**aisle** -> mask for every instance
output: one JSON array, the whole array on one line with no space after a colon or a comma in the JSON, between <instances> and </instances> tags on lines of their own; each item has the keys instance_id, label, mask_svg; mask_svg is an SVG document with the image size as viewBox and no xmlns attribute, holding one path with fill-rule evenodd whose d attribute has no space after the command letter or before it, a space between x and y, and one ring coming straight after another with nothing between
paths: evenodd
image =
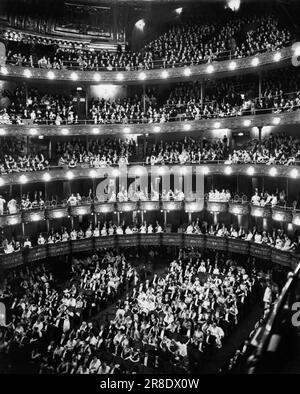
<instances>
[{"instance_id":1,"label":"aisle","mask_svg":"<svg viewBox=\"0 0 300 394\"><path fill-rule=\"evenodd\" d=\"M229 360L233 355L235 351L241 347L243 343L247 338L254 327L256 323L262 316L263 312L263 308L259 305L255 305L253 309L249 315L243 319L243 320L229 337L222 348L215 355L213 359L205 365L201 373L216 373L227 364Z\"/></svg>"},{"instance_id":2,"label":"aisle","mask_svg":"<svg viewBox=\"0 0 300 394\"><path fill-rule=\"evenodd\" d=\"M119 301L123 301L127 296L129 293L129 295L133 292L133 288L131 288L128 292L123 295L120 299L107 307L99 312L98 314L90 318L89 321L97 321L100 323L107 319L111 319L115 317L116 307L116 306ZM155 263L155 267L153 267L153 271L152 274L147 277L147 279L151 280L156 273L158 276L162 275L166 267L166 263L163 260Z\"/></svg>"},{"instance_id":3,"label":"aisle","mask_svg":"<svg viewBox=\"0 0 300 394\"><path fill-rule=\"evenodd\" d=\"M243 343L247 338L257 322L262 317L263 311L262 306L257 304L253 308L250 314L244 318L233 333L229 337L222 348L215 354L211 361L207 362L199 373L204 374L208 374L217 373L229 360L233 355L235 351L241 347ZM100 312L90 320L96 320L100 323L106 319L111 319L115 317L116 307L117 302L116 302ZM162 275L166 267L165 263L162 262L155 265L152 276L147 279L151 279L155 273L158 275ZM124 300L127 294L126 293L120 300ZM133 290L131 288L129 295Z\"/></svg>"}]
</instances>

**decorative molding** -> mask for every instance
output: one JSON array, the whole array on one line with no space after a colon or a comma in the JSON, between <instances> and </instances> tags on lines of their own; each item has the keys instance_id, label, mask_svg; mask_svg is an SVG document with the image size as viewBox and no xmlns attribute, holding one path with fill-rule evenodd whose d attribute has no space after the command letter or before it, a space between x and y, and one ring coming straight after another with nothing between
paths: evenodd
<instances>
[{"instance_id":1,"label":"decorative molding","mask_svg":"<svg viewBox=\"0 0 300 394\"><path fill-rule=\"evenodd\" d=\"M270 66L276 66L281 67L289 62L292 56L292 46L273 52L268 52L248 57L238 59L234 59L236 66L234 71L230 70L231 60L213 62L209 64L215 68L212 74L207 72L208 63L195 66L188 66L192 74L188 77L185 76L184 72L187 67L183 67L163 69L158 69L135 71L96 71L60 70L50 69L54 75L55 82L70 82L74 84L83 83L89 83L97 84L102 83L125 84L132 83L141 84L140 71L145 74L144 83L163 82L167 80L162 77L162 73L165 69L168 74L167 81L181 81L195 78L200 79L211 78L212 75L219 78L232 75L241 74L245 74ZM5 65L7 73L2 77L8 79L20 79L24 80L25 76L24 71L29 69L31 74L29 80L49 80L48 75L50 70L39 68L32 68L10 65ZM281 57L280 62L274 62L274 54L280 51ZM252 64L253 58L259 58L259 66L255 67ZM101 77L100 81L95 79L95 74ZM75 72L77 77L75 80L71 77Z\"/></svg>"},{"instance_id":2,"label":"decorative molding","mask_svg":"<svg viewBox=\"0 0 300 394\"><path fill-rule=\"evenodd\" d=\"M228 203L224 201L225 202L209 201L208 201L206 205L207 212L208 211L213 213L217 213L226 212L228 211Z\"/></svg>"},{"instance_id":3,"label":"decorative molding","mask_svg":"<svg viewBox=\"0 0 300 394\"><path fill-rule=\"evenodd\" d=\"M175 211L182 210L183 204L183 202L179 201L162 201L162 209L166 211Z\"/></svg>"},{"instance_id":4,"label":"decorative molding","mask_svg":"<svg viewBox=\"0 0 300 394\"><path fill-rule=\"evenodd\" d=\"M2 227L2 228L7 226L16 225L22 223L22 219L21 214L14 214L12 215L1 215L0 218L0 227Z\"/></svg>"},{"instance_id":5,"label":"decorative molding","mask_svg":"<svg viewBox=\"0 0 300 394\"><path fill-rule=\"evenodd\" d=\"M63 256L79 252L90 252L97 249L106 248L148 246L162 246L195 247L226 251L247 255L265 260L269 260L280 265L283 265L294 269L298 262L300 256L289 252L285 252L265 245L256 244L246 241L209 235L190 235L178 233L162 233L160 234L145 234L119 235L85 239L35 247L31 249L26 248L19 252L0 255L0 265L2 269L6 269L21 265L30 262L39 261L48 257Z\"/></svg>"},{"instance_id":6,"label":"decorative molding","mask_svg":"<svg viewBox=\"0 0 300 394\"><path fill-rule=\"evenodd\" d=\"M68 207L59 207L57 208L46 208L45 215L46 218L49 219L55 219L59 218L68 217L69 213L68 212Z\"/></svg>"},{"instance_id":7,"label":"decorative molding","mask_svg":"<svg viewBox=\"0 0 300 394\"><path fill-rule=\"evenodd\" d=\"M159 210L160 208L160 201L140 201L140 202L139 206L141 211L150 211Z\"/></svg>"},{"instance_id":8,"label":"decorative molding","mask_svg":"<svg viewBox=\"0 0 300 394\"><path fill-rule=\"evenodd\" d=\"M248 127L261 127L274 125L274 119L281 125L291 125L300 123L300 111L296 111L277 114L272 113L266 114L260 114L245 116L240 116L221 118L206 119L186 121L177 121L162 123L123 124L100 124L96 125L89 121L85 124L73 125L74 124L55 126L57 125L4 125L0 125L2 132L7 136L32 136L32 129L35 129L35 136L40 135L46 137L73 135L80 136L87 135L100 137L104 135L114 135L119 136L123 134L126 127L126 133L142 135L151 134L162 135L170 133L179 132L185 133L194 131L201 132L218 129L243 130ZM160 129L158 133L155 128L159 125Z\"/></svg>"},{"instance_id":9,"label":"decorative molding","mask_svg":"<svg viewBox=\"0 0 300 394\"><path fill-rule=\"evenodd\" d=\"M0 216L0 227L13 226L22 223L27 223L40 221L48 219L52 220L69 217L73 217L87 215L113 213L132 212L162 210L167 212L172 211L198 212L205 210L209 212L219 213L228 211L234 215L250 215L255 217L268 218L278 221L288 223L292 223L297 226L300 226L300 211L293 211L292 208L270 207L263 207L231 202L207 202L206 206L202 202L166 201L137 201L135 202L97 203L83 204L81 205L60 207L24 211L18 214L12 215L4 215Z\"/></svg>"},{"instance_id":10,"label":"decorative molding","mask_svg":"<svg viewBox=\"0 0 300 394\"><path fill-rule=\"evenodd\" d=\"M250 208L249 203L243 203L229 202L228 205L228 212L235 215L248 215L250 212Z\"/></svg>"},{"instance_id":11,"label":"decorative molding","mask_svg":"<svg viewBox=\"0 0 300 394\"><path fill-rule=\"evenodd\" d=\"M85 203L85 205L71 206L69 207L69 211L71 216L75 216L90 215L92 212L92 208L91 204L86 205Z\"/></svg>"},{"instance_id":12,"label":"decorative molding","mask_svg":"<svg viewBox=\"0 0 300 394\"><path fill-rule=\"evenodd\" d=\"M292 222L293 216L293 215L292 211L281 207L275 206L276 207L272 207L272 219L276 221L289 223Z\"/></svg>"},{"instance_id":13,"label":"decorative molding","mask_svg":"<svg viewBox=\"0 0 300 394\"><path fill-rule=\"evenodd\" d=\"M252 205L251 208L251 215L255 217L268 218L270 218L272 215L272 211L271 207L266 207L256 206Z\"/></svg>"}]
</instances>

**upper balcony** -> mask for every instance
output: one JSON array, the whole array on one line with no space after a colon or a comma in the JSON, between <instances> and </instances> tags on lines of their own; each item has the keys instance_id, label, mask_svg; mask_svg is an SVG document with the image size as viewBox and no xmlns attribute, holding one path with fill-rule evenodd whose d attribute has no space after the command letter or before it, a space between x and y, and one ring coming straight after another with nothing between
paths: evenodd
<instances>
[{"instance_id":1,"label":"upper balcony","mask_svg":"<svg viewBox=\"0 0 300 394\"><path fill-rule=\"evenodd\" d=\"M154 64L154 68L149 70L142 69L131 71L126 71L122 68L111 71L83 71L79 69L73 69L71 64L68 66L72 69L53 69L17 66L7 64L2 66L0 72L1 79L11 79L22 80L26 79L36 81L51 80L56 82L64 82L94 84L102 83L123 84L146 84L167 82L176 82L195 79L220 78L228 77L232 75L240 75L261 70L271 69L275 67L283 67L291 64L292 58L294 54L293 46L291 45L276 51L261 53L254 56L218 61L196 65L184 66L178 65L178 67L168 68L163 68L160 63Z\"/></svg>"}]
</instances>

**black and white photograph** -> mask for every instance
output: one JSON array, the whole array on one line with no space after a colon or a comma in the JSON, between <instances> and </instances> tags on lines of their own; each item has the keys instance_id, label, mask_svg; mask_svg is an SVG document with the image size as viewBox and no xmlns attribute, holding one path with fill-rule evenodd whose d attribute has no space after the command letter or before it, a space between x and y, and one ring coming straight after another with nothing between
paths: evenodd
<instances>
[{"instance_id":1,"label":"black and white photograph","mask_svg":"<svg viewBox=\"0 0 300 394\"><path fill-rule=\"evenodd\" d=\"M74 375L88 375L80 392L162 390L201 391L205 378L211 382L239 375L290 375L300 372L300 0L0 0L0 378L33 388L35 379L65 379L76 387L81 382Z\"/></svg>"}]
</instances>

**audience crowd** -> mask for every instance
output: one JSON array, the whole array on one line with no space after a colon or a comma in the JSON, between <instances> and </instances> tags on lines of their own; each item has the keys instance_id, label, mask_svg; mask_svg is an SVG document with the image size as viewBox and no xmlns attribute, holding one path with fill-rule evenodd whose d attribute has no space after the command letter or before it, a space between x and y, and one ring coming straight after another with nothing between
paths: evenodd
<instances>
[{"instance_id":1,"label":"audience crowd","mask_svg":"<svg viewBox=\"0 0 300 394\"><path fill-rule=\"evenodd\" d=\"M59 167L66 165L70 168L74 168L78 165L86 165L97 168L104 167L115 164L123 165L135 161L136 155L136 143L134 139L106 138L104 142L98 139L90 142L88 148L80 141L75 140L63 143L57 142L56 147L56 154L60 157L58 163Z\"/></svg>"},{"instance_id":2,"label":"audience crowd","mask_svg":"<svg viewBox=\"0 0 300 394\"><path fill-rule=\"evenodd\" d=\"M148 155L146 158L146 164L183 164L188 163L192 164L201 163L206 163L212 161L224 161L226 165L235 164L246 163L273 165L283 165L287 166L295 164L300 160L300 150L299 139L288 135L284 133L273 135L272 133L262 140L261 147L258 139L251 139L245 144L243 148L235 149L229 149L228 139L225 135L223 139L209 140L198 140L188 137L180 141L162 141L158 144L154 144L148 151Z\"/></svg>"},{"instance_id":3,"label":"audience crowd","mask_svg":"<svg viewBox=\"0 0 300 394\"><path fill-rule=\"evenodd\" d=\"M173 121L197 120L259 114L272 113L276 114L298 110L300 105L300 82L298 73L292 68L288 67L270 72L266 72L263 76L260 92L257 80L253 79L252 75L228 78L224 80L214 80L205 82L203 97L201 82L182 82L174 85L165 92L159 93L158 87L147 87L145 94L136 93L129 97L123 98L107 99L94 97L89 101L86 114L80 106L80 97L77 93L64 94L60 93L54 94L34 88L17 87L14 91L2 90L0 98L0 124L39 124L60 125L88 123L95 124L163 123Z\"/></svg>"},{"instance_id":4,"label":"audience crowd","mask_svg":"<svg viewBox=\"0 0 300 394\"><path fill-rule=\"evenodd\" d=\"M75 95L54 94L34 88L26 89L23 87L17 87L14 92L11 92L6 90L2 92L2 96L3 108L0 112L0 124L44 124L46 123L51 125L74 124L78 124L78 114L79 98Z\"/></svg>"},{"instance_id":5,"label":"audience crowd","mask_svg":"<svg viewBox=\"0 0 300 394\"><path fill-rule=\"evenodd\" d=\"M95 253L83 258L73 256L71 274L69 280L62 286L51 270L44 265L32 268L27 268L14 273L6 280L3 292L10 301L8 312L10 321L1 333L1 354L8 359L10 363L30 362L35 364L40 372L71 373L86 373L86 361L91 360L100 343L100 338L97 332L97 324L88 320L120 297L132 285L137 285L139 278L139 274L127 260L123 254L108 251ZM107 373L113 366L107 366L103 363L99 373Z\"/></svg>"},{"instance_id":6,"label":"audience crowd","mask_svg":"<svg viewBox=\"0 0 300 394\"><path fill-rule=\"evenodd\" d=\"M37 147L29 146L26 154L24 150L24 143L16 138L8 139L3 139L3 147L0 148L2 160L0 160L0 174L4 174L33 171L41 171L53 166L74 168L78 166L99 168L111 165L126 165L131 163L142 162L149 165L174 164L199 164L222 161L227 165L234 164L252 164L283 165L288 166L297 164L300 160L300 148L299 139L295 136L290 136L282 132L278 134L270 134L266 137L260 143L258 139L254 138L236 148L232 148L226 135L221 139L212 139L185 137L184 139L162 140L156 143L148 144L143 154L137 148L137 142L131 138L120 138L92 139L87 143L79 139L67 140L56 143L51 162L42 152L38 152ZM18 149L18 145L23 147Z\"/></svg>"},{"instance_id":7,"label":"audience crowd","mask_svg":"<svg viewBox=\"0 0 300 394\"><path fill-rule=\"evenodd\" d=\"M185 20L174 26L151 42L147 44L139 51L134 52L129 50L124 51L120 48L114 53L106 50L98 51L93 49L86 44L82 44L65 47L61 45L54 45L54 41L50 39L42 41L39 45L35 45L37 40L34 36L19 36L12 32L4 33L7 47L7 62L15 65L48 69L73 69L99 71L132 70L162 68L169 68L187 65L195 65L214 61L245 57L268 51L274 51L288 45L292 41L292 36L289 30L282 26L278 18L273 15L254 15L245 17L237 15L230 17L224 21L206 21L201 18L194 17L194 20ZM249 29L250 24L256 28Z\"/></svg>"},{"instance_id":8,"label":"audience crowd","mask_svg":"<svg viewBox=\"0 0 300 394\"><path fill-rule=\"evenodd\" d=\"M222 140L218 139L214 140L194 139L190 137L186 137L182 140L176 140L164 141L162 140L158 143L151 146L148 150L148 154L146 158L146 164L156 165L157 164L173 164L198 163L212 161L224 160L229 149L228 144L228 140L225 135Z\"/></svg>"},{"instance_id":9,"label":"audience crowd","mask_svg":"<svg viewBox=\"0 0 300 394\"><path fill-rule=\"evenodd\" d=\"M281 250L293 252L299 244L299 240L298 236L288 236L283 229L279 229L273 228L272 232L265 230L258 230L256 226L250 227L247 230L243 227L234 226L233 223L230 227L225 225L225 223L218 223L215 225L208 225L207 222L200 223L198 218L195 223L194 221L186 227L186 234L205 234L214 235L220 237L227 237L239 239L260 244L264 244Z\"/></svg>"},{"instance_id":10,"label":"audience crowd","mask_svg":"<svg viewBox=\"0 0 300 394\"><path fill-rule=\"evenodd\" d=\"M180 250L177 258L173 259L163 274L155 274L141 283L137 270L127 260L124 255L107 251L80 258L74 256L68 281L61 284L55 274L44 265L13 272L6 280L2 292L9 304L9 321L6 326L1 328L0 352L11 364L29 361L41 373L78 374L99 374L167 372L196 372L222 348L223 344L258 299L261 276L256 267L246 264L241 264L225 255L215 253L203 254L196 250L192 252ZM101 313L105 307L115 301L112 314L101 320Z\"/></svg>"},{"instance_id":11,"label":"audience crowd","mask_svg":"<svg viewBox=\"0 0 300 394\"><path fill-rule=\"evenodd\" d=\"M154 263L155 253L147 247L135 249L136 263L127 251L106 249L86 252L60 259L60 267L52 261L9 270L0 286L0 301L5 301L8 322L0 327L0 358L13 373L20 367L43 374L198 373L220 350L237 327L259 302L265 303L265 317L271 306L275 294L269 282L263 284L255 262L220 252L177 248L172 260L165 267L166 257L171 255L170 248L163 253L164 266L162 270L153 264L154 271L144 273L140 263L144 259ZM110 99L94 97L83 107L80 93L53 93L26 86L18 87L12 92L3 89L0 94L0 124L33 125L125 124L199 120L294 111L300 109L300 78L294 67L265 73L259 87L253 76L237 77L216 81L179 83L163 90L151 86L129 97ZM88 43L59 42L53 38L42 39L25 33L10 31L3 32L7 64L50 70L129 71L176 68L247 57L266 52L274 52L291 44L292 34L275 15L247 15L225 11L223 16L186 18L185 12L155 38L136 51L119 46L114 52L92 48ZM151 166L177 164L200 164L220 161L226 165L245 163L288 166L297 164L300 159L300 143L298 137L271 133L260 141L256 139L233 147L226 134L220 139L193 138L173 139L152 143L145 136L143 153L134 138L78 139L51 141L48 147L49 157L30 140L25 141L18 137L0 138L0 175L47 170L54 164L65 169L78 167L95 168L141 162ZM0 229L0 254L25 253L35 247L93 238L137 234L160 234L168 231L156 220L145 221L142 212L140 220L114 222L105 217L105 221L72 221L69 227L52 228L41 225L36 235L20 236L14 231ZM132 201L194 201L194 195L175 188L159 190L158 185L143 189L137 180L127 188L116 191L109 182L103 195L97 195L94 183L87 193L70 193L60 204L57 197L46 197L46 190L23 194L21 186L20 199L14 197L10 188L9 199L0 195L0 215L58 206L73 207L84 203L103 202L106 196L109 203ZM245 226L196 218L194 222L189 215L190 223L175 229L186 236L203 234L242 240L268 246L286 252L298 252L300 245L298 230L292 235L281 228L250 225ZM203 197L209 202L249 202L255 206L286 207L288 198L285 190L272 192L255 189L252 197L234 195L227 189L215 189ZM252 331L241 348L236 350L225 369L233 373L245 362L253 335ZM263 299L260 292L265 287Z\"/></svg>"},{"instance_id":12,"label":"audience crowd","mask_svg":"<svg viewBox=\"0 0 300 394\"><path fill-rule=\"evenodd\" d=\"M53 228L46 234L41 233L33 240L34 237L26 237L22 242L13 237L9 240L2 235L3 240L0 249L6 254L18 252L24 248L32 248L33 246L40 245L52 244L83 239L86 239L94 237L130 234L139 233L143 234L160 233L164 231L161 225L156 221L155 225L149 224L145 221L139 225L135 224L131 225L125 224L125 222L119 224L115 224L111 221L107 222L105 221L102 226L100 222L95 226L89 225L85 231L80 227L77 229L73 228L69 230L65 227L55 231Z\"/></svg>"},{"instance_id":13,"label":"audience crowd","mask_svg":"<svg viewBox=\"0 0 300 394\"><path fill-rule=\"evenodd\" d=\"M164 230L157 220L154 225L145 221L138 224L126 224L124 220L121 224L115 224L111 221L107 222L105 221L102 226L99 221L94 227L91 223L85 231L80 227L77 229L73 228L69 231L65 226L55 232L53 228L49 233L45 234L40 233L37 238L33 241L32 237L26 237L22 242L13 237L9 241L5 236L2 229L2 251L6 254L18 252L23 248L31 248L36 245L44 245L90 238L94 237L118 235L129 235L137 233L144 234L162 233ZM186 228L186 234L204 234L213 235L221 237L230 237L267 245L285 251L295 251L299 244L299 239L296 233L292 236L287 234L284 229L276 229L275 227L270 231L263 229L259 230L256 226L251 226L247 229L242 226L237 226L233 224L227 226L225 223L209 224L205 221L200 223L198 218L195 222L191 222Z\"/></svg>"}]
</instances>

